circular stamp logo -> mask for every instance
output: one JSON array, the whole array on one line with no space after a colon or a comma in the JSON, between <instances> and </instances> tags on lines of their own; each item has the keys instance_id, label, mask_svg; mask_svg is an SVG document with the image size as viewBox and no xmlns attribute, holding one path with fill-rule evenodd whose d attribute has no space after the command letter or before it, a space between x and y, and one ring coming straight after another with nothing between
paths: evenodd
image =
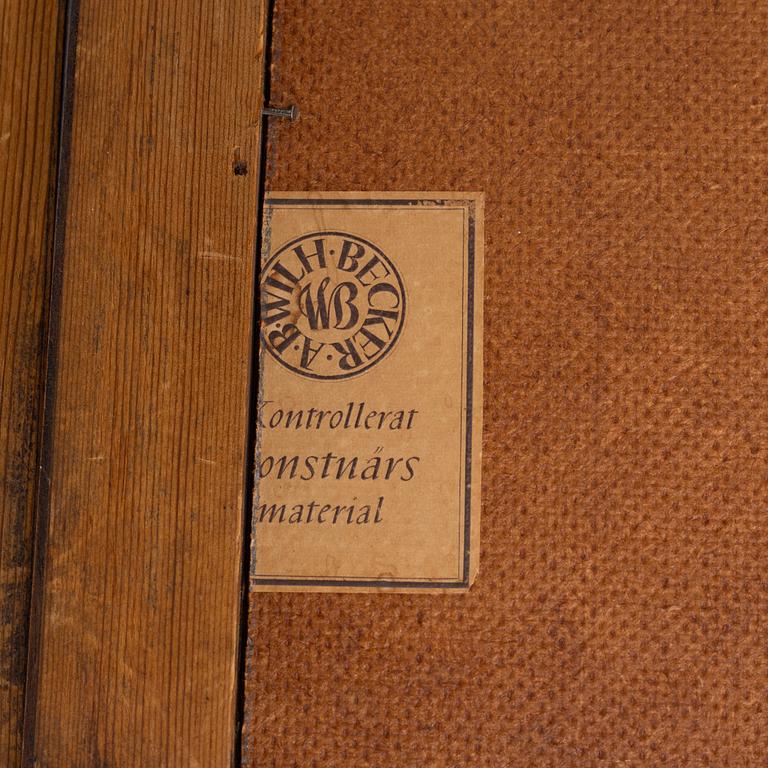
<instances>
[{"instance_id":1,"label":"circular stamp logo","mask_svg":"<svg viewBox=\"0 0 768 768\"><path fill-rule=\"evenodd\" d=\"M318 380L338 380L361 374L375 365L389 353L399 338L405 318L406 296L402 280L394 264L376 245L358 236L338 231L324 231L304 235L280 247L263 267L261 279L261 343L281 365L298 374Z\"/></svg>"}]
</instances>

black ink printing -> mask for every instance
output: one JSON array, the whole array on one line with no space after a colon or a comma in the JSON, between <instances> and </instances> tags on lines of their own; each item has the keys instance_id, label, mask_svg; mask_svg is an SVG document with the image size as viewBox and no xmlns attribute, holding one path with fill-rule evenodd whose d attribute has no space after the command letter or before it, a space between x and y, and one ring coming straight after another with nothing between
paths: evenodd
<instances>
[{"instance_id":1,"label":"black ink printing","mask_svg":"<svg viewBox=\"0 0 768 768\"><path fill-rule=\"evenodd\" d=\"M384 496L379 496L375 504L357 504L356 496L352 503L347 505L323 503L313 500L303 503L260 504L254 520L258 523L284 523L291 524L308 523L338 525L351 525L378 524L382 522L382 510L384 502Z\"/></svg>"},{"instance_id":2,"label":"black ink printing","mask_svg":"<svg viewBox=\"0 0 768 768\"><path fill-rule=\"evenodd\" d=\"M261 342L275 360L289 370L314 380L339 380L364 373L388 355L399 337L405 320L406 296L402 278L391 260L374 243L345 232L315 232L296 238L279 249L263 267L261 285Z\"/></svg>"},{"instance_id":3,"label":"black ink printing","mask_svg":"<svg viewBox=\"0 0 768 768\"><path fill-rule=\"evenodd\" d=\"M419 456L399 457L385 457L378 455L382 450L380 446L369 458L339 456L330 451L323 455L266 456L262 458L258 468L259 478L273 477L280 480L286 479L307 481L317 479L352 480L357 479L374 481L395 479L407 482L413 479L416 466L420 460Z\"/></svg>"},{"instance_id":4,"label":"black ink printing","mask_svg":"<svg viewBox=\"0 0 768 768\"><path fill-rule=\"evenodd\" d=\"M349 402L343 409L321 409L316 407L287 409L276 405L274 401L268 400L263 402L257 417L260 428L268 429L316 429L327 428L333 430L337 429L372 430L412 430L418 409L403 409L382 411L368 408L365 402Z\"/></svg>"}]
</instances>

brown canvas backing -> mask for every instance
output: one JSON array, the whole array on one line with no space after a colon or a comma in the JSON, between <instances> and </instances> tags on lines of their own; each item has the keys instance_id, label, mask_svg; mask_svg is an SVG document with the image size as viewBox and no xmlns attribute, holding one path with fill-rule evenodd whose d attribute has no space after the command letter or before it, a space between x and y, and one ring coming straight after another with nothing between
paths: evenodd
<instances>
[{"instance_id":1,"label":"brown canvas backing","mask_svg":"<svg viewBox=\"0 0 768 768\"><path fill-rule=\"evenodd\" d=\"M480 575L467 595L252 594L244 753L247 767L429 767L768 766L767 648L768 334L766 175L768 6L754 2L561 2L280 0L275 15L271 102L300 106L298 122L273 122L268 149L268 190L479 190L485 192L485 414Z\"/></svg>"}]
</instances>

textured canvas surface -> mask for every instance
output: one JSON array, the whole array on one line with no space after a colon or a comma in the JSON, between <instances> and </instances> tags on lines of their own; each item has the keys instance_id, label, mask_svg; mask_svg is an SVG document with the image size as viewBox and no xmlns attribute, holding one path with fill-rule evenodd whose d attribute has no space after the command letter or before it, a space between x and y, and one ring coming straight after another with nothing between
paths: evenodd
<instances>
[{"instance_id":1,"label":"textured canvas surface","mask_svg":"<svg viewBox=\"0 0 768 768\"><path fill-rule=\"evenodd\" d=\"M405 767L768 766L768 510L768 217L765 212L768 68L765 50L768 8L764 3L560 2L281 0L276 8L272 102L298 104L301 119L272 125L267 188L322 190L479 189L486 194L485 418L480 575L466 596L252 594L244 754L247 766Z\"/></svg>"}]
</instances>

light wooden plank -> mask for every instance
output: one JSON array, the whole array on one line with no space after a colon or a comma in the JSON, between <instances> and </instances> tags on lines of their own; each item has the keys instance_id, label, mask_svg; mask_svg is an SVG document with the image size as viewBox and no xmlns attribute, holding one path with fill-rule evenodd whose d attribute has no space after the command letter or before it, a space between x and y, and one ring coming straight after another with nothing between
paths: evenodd
<instances>
[{"instance_id":1,"label":"light wooden plank","mask_svg":"<svg viewBox=\"0 0 768 768\"><path fill-rule=\"evenodd\" d=\"M260 0L199 0L80 0L77 30L72 123L60 287L56 318L48 451L50 483L40 534L44 548L41 581L34 595L41 617L36 631L34 696L28 711L29 759L42 768L168 766L213 768L230 764L234 749L242 525L258 190L264 15Z\"/></svg>"}]
</instances>

